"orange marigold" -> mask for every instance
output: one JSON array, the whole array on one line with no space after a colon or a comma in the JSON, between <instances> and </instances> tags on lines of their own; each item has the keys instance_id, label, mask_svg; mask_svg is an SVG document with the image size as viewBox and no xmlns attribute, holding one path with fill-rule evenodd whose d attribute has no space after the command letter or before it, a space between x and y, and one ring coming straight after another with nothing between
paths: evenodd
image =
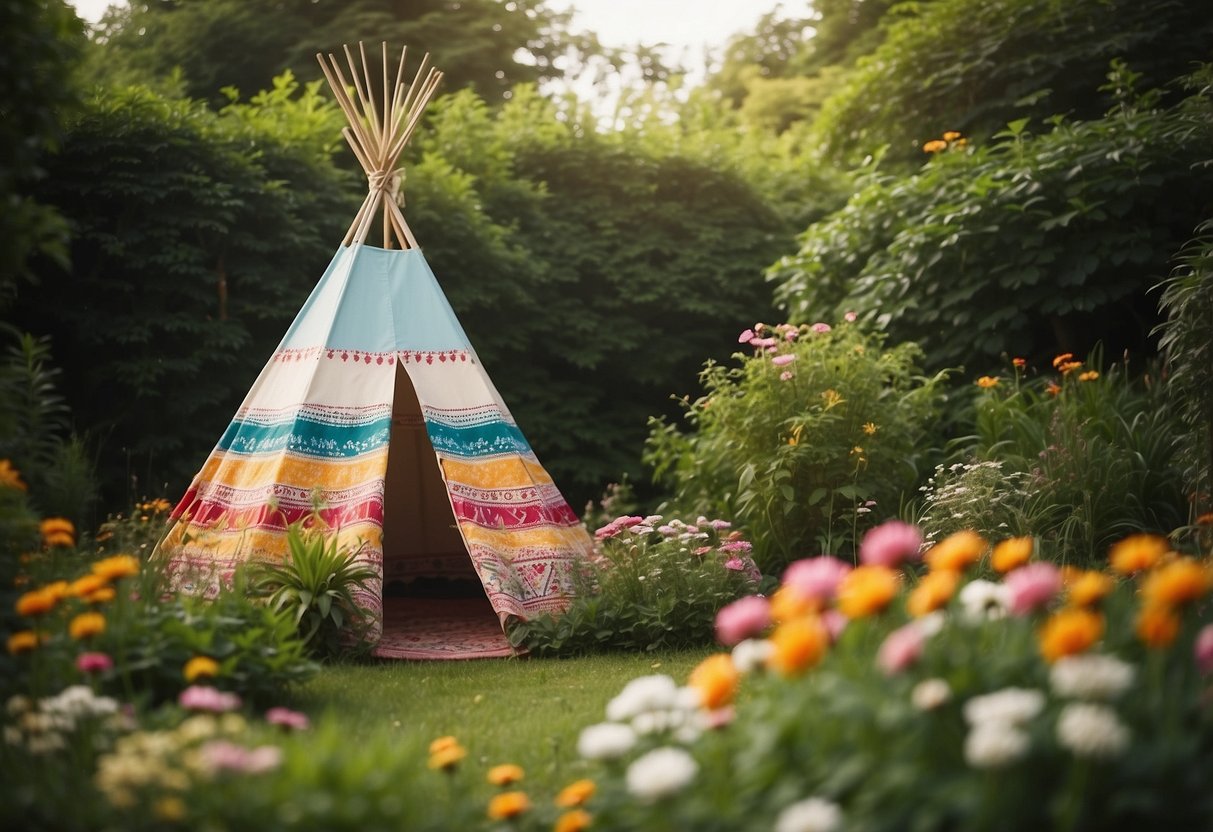
<instances>
[{"instance_id":1,"label":"orange marigold","mask_svg":"<svg viewBox=\"0 0 1213 832\"><path fill-rule=\"evenodd\" d=\"M809 615L780 624L775 630L770 638L773 648L768 664L783 675L792 675L800 673L819 662L826 652L829 642L829 635L825 626L816 615Z\"/></svg>"},{"instance_id":2,"label":"orange marigold","mask_svg":"<svg viewBox=\"0 0 1213 832\"><path fill-rule=\"evenodd\" d=\"M1166 537L1150 534L1133 534L1112 545L1109 551L1110 568L1121 574L1130 575L1154 567L1170 550L1170 545Z\"/></svg>"},{"instance_id":3,"label":"orange marigold","mask_svg":"<svg viewBox=\"0 0 1213 832\"><path fill-rule=\"evenodd\" d=\"M961 138L962 134L957 131L945 131L942 135L943 140L950 142L955 141Z\"/></svg>"},{"instance_id":4,"label":"orange marigold","mask_svg":"<svg viewBox=\"0 0 1213 832\"><path fill-rule=\"evenodd\" d=\"M979 559L987 547L987 541L975 532L965 530L950 535L935 545L923 556L932 571L947 571L960 572Z\"/></svg>"},{"instance_id":5,"label":"orange marigold","mask_svg":"<svg viewBox=\"0 0 1213 832\"><path fill-rule=\"evenodd\" d=\"M524 770L519 766L515 764L503 764L492 767L487 773L486 778L489 783L496 786L506 786L524 779Z\"/></svg>"},{"instance_id":6,"label":"orange marigold","mask_svg":"<svg viewBox=\"0 0 1213 832\"><path fill-rule=\"evenodd\" d=\"M1060 367L1063 364L1070 362L1073 358L1073 353L1066 352L1055 356L1052 363L1055 369Z\"/></svg>"},{"instance_id":7,"label":"orange marigold","mask_svg":"<svg viewBox=\"0 0 1213 832\"><path fill-rule=\"evenodd\" d=\"M54 608L58 600L54 593L48 592L46 587L26 593L19 597L15 606L17 613L23 616L32 617L46 614Z\"/></svg>"},{"instance_id":8,"label":"orange marigold","mask_svg":"<svg viewBox=\"0 0 1213 832\"><path fill-rule=\"evenodd\" d=\"M1024 536L1005 539L994 546L991 556L991 566L997 571L1004 574L1026 563L1031 557L1034 550L1034 539L1030 536Z\"/></svg>"},{"instance_id":9,"label":"orange marigold","mask_svg":"<svg viewBox=\"0 0 1213 832\"><path fill-rule=\"evenodd\" d=\"M770 598L770 612L774 621L781 622L796 619L816 610L817 602L796 586L791 584L783 584Z\"/></svg>"},{"instance_id":10,"label":"orange marigold","mask_svg":"<svg viewBox=\"0 0 1213 832\"><path fill-rule=\"evenodd\" d=\"M7 638L7 649L10 654L15 655L30 652L37 648L40 640L38 634L31 630L25 630L14 633Z\"/></svg>"},{"instance_id":11,"label":"orange marigold","mask_svg":"<svg viewBox=\"0 0 1213 832\"><path fill-rule=\"evenodd\" d=\"M428 762L428 768L450 772L455 769L460 761L466 757L467 751L461 745L457 744L442 747L437 751L431 752Z\"/></svg>"},{"instance_id":12,"label":"orange marigold","mask_svg":"<svg viewBox=\"0 0 1213 832\"><path fill-rule=\"evenodd\" d=\"M97 604L111 602L116 598L116 591L111 587L107 586L96 590L85 597L84 600L90 604Z\"/></svg>"},{"instance_id":13,"label":"orange marigold","mask_svg":"<svg viewBox=\"0 0 1213 832\"><path fill-rule=\"evenodd\" d=\"M906 609L912 616L921 617L945 606L952 597L959 582L959 574L949 571L934 571L925 575L911 592L906 603Z\"/></svg>"},{"instance_id":14,"label":"orange marigold","mask_svg":"<svg viewBox=\"0 0 1213 832\"><path fill-rule=\"evenodd\" d=\"M1097 380L1100 376L1100 372L1093 370L1092 370L1081 373L1078 377L1080 382L1087 382Z\"/></svg>"},{"instance_id":15,"label":"orange marigold","mask_svg":"<svg viewBox=\"0 0 1213 832\"><path fill-rule=\"evenodd\" d=\"M1097 571L1081 571L1078 575L1068 582L1068 600L1070 605L1078 607L1088 607L1097 603L1113 591L1116 582L1110 575Z\"/></svg>"},{"instance_id":16,"label":"orange marigold","mask_svg":"<svg viewBox=\"0 0 1213 832\"><path fill-rule=\"evenodd\" d=\"M1064 362L1058 369L1064 376L1078 369L1079 369L1083 366L1083 362L1079 361Z\"/></svg>"},{"instance_id":17,"label":"orange marigold","mask_svg":"<svg viewBox=\"0 0 1213 832\"><path fill-rule=\"evenodd\" d=\"M428 750L430 754L434 754L445 749L459 746L458 740L453 736L444 736L433 740L429 746Z\"/></svg>"},{"instance_id":18,"label":"orange marigold","mask_svg":"<svg viewBox=\"0 0 1213 832\"><path fill-rule=\"evenodd\" d=\"M45 518L40 524L40 531L45 545L49 547L61 546L66 547L74 546L75 540L75 529L70 520L60 517Z\"/></svg>"},{"instance_id":19,"label":"orange marigold","mask_svg":"<svg viewBox=\"0 0 1213 832\"><path fill-rule=\"evenodd\" d=\"M1043 657L1051 663L1061 658L1086 651L1102 637L1104 630L1104 620L1102 616L1087 609L1075 608L1068 608L1055 613L1043 625L1038 635L1039 646Z\"/></svg>"},{"instance_id":20,"label":"orange marigold","mask_svg":"<svg viewBox=\"0 0 1213 832\"><path fill-rule=\"evenodd\" d=\"M69 624L69 634L73 639L81 640L97 636L104 632L106 625L105 618L100 613L92 612L85 612L74 617Z\"/></svg>"},{"instance_id":21,"label":"orange marigold","mask_svg":"<svg viewBox=\"0 0 1213 832\"><path fill-rule=\"evenodd\" d=\"M729 653L720 653L707 657L691 673L688 680L688 685L699 693L702 706L710 710L718 709L732 702L739 686L740 676Z\"/></svg>"},{"instance_id":22,"label":"orange marigold","mask_svg":"<svg viewBox=\"0 0 1213 832\"><path fill-rule=\"evenodd\" d=\"M1135 623L1135 631L1139 639L1147 646L1153 648L1163 648L1168 646L1174 641L1178 634L1180 626L1180 620L1174 610L1169 607L1151 604L1147 604L1140 612Z\"/></svg>"},{"instance_id":23,"label":"orange marigold","mask_svg":"<svg viewBox=\"0 0 1213 832\"><path fill-rule=\"evenodd\" d=\"M7 459L0 459L0 487L5 487L27 492L28 487L22 480L18 470L12 466L11 461Z\"/></svg>"},{"instance_id":24,"label":"orange marigold","mask_svg":"<svg viewBox=\"0 0 1213 832\"><path fill-rule=\"evenodd\" d=\"M205 656L196 656L187 661L183 668L183 676L186 682L192 683L200 678L212 678L219 674L220 664L212 658Z\"/></svg>"},{"instance_id":25,"label":"orange marigold","mask_svg":"<svg viewBox=\"0 0 1213 832\"><path fill-rule=\"evenodd\" d=\"M935 139L924 143L922 150L926 153L937 153L947 149L948 143L940 139Z\"/></svg>"},{"instance_id":26,"label":"orange marigold","mask_svg":"<svg viewBox=\"0 0 1213 832\"><path fill-rule=\"evenodd\" d=\"M592 816L584 810L577 809L562 814L558 818L554 827L554 832L582 832L590 827L592 820Z\"/></svg>"},{"instance_id":27,"label":"orange marigold","mask_svg":"<svg viewBox=\"0 0 1213 832\"><path fill-rule=\"evenodd\" d=\"M976 385L984 389L987 389L995 387L999 384L999 379L991 376L981 376L975 381Z\"/></svg>"},{"instance_id":28,"label":"orange marigold","mask_svg":"<svg viewBox=\"0 0 1213 832\"><path fill-rule=\"evenodd\" d=\"M1062 389L1060 386L1053 382L1049 382L1046 388L1046 393L1052 396L1057 396L1061 393Z\"/></svg>"},{"instance_id":29,"label":"orange marigold","mask_svg":"<svg viewBox=\"0 0 1213 832\"><path fill-rule=\"evenodd\" d=\"M109 580L115 580L131 576L138 575L140 568L139 559L130 555L120 554L95 562L92 567L93 573Z\"/></svg>"},{"instance_id":30,"label":"orange marigold","mask_svg":"<svg viewBox=\"0 0 1213 832\"><path fill-rule=\"evenodd\" d=\"M880 612L885 609L898 592L898 577L896 572L888 567L875 565L863 565L854 569L845 576L839 585L837 602L839 610L847 617L853 619L866 617Z\"/></svg>"},{"instance_id":31,"label":"orange marigold","mask_svg":"<svg viewBox=\"0 0 1213 832\"><path fill-rule=\"evenodd\" d=\"M51 595L57 602L70 597L70 586L66 580L58 580L46 585L44 591Z\"/></svg>"},{"instance_id":32,"label":"orange marigold","mask_svg":"<svg viewBox=\"0 0 1213 832\"><path fill-rule=\"evenodd\" d=\"M1012 361L1013 366L1017 368L1022 369L1026 367L1027 363L1026 359L1019 357L1014 357Z\"/></svg>"},{"instance_id":33,"label":"orange marigold","mask_svg":"<svg viewBox=\"0 0 1213 832\"><path fill-rule=\"evenodd\" d=\"M496 820L503 820L515 818L531 808L530 800L525 793L520 791L499 793L489 801L487 813L489 818Z\"/></svg>"},{"instance_id":34,"label":"orange marigold","mask_svg":"<svg viewBox=\"0 0 1213 832\"><path fill-rule=\"evenodd\" d=\"M1148 605L1177 606L1196 600L1207 593L1213 584L1213 579L1207 567L1190 558L1181 558L1161 566L1150 573L1142 583L1141 594Z\"/></svg>"},{"instance_id":35,"label":"orange marigold","mask_svg":"<svg viewBox=\"0 0 1213 832\"><path fill-rule=\"evenodd\" d=\"M93 574L88 574L70 583L68 591L69 596L83 598L106 586L106 579L101 576Z\"/></svg>"},{"instance_id":36,"label":"orange marigold","mask_svg":"<svg viewBox=\"0 0 1213 832\"><path fill-rule=\"evenodd\" d=\"M569 808L583 805L596 793L596 785L592 779L582 779L573 782L560 791L554 800L555 805L562 808Z\"/></svg>"}]
</instances>

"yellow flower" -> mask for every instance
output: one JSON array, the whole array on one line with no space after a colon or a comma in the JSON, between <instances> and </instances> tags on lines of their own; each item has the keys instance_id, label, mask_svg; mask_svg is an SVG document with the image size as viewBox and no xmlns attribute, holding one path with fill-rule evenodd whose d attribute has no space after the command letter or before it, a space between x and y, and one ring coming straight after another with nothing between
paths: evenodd
<instances>
[{"instance_id":1,"label":"yellow flower","mask_svg":"<svg viewBox=\"0 0 1213 832\"><path fill-rule=\"evenodd\" d=\"M10 654L15 655L32 651L38 647L40 640L38 634L31 630L24 630L12 634L7 640L7 649Z\"/></svg>"},{"instance_id":2,"label":"yellow flower","mask_svg":"<svg viewBox=\"0 0 1213 832\"><path fill-rule=\"evenodd\" d=\"M101 576L94 574L88 574L72 582L69 586L68 592L69 596L83 598L106 586L106 579Z\"/></svg>"},{"instance_id":3,"label":"yellow flower","mask_svg":"<svg viewBox=\"0 0 1213 832\"><path fill-rule=\"evenodd\" d=\"M450 745L442 746L439 750L431 752L428 763L428 767L435 770L441 770L449 772L454 770L467 753L465 749L457 743Z\"/></svg>"},{"instance_id":4,"label":"yellow flower","mask_svg":"<svg viewBox=\"0 0 1213 832\"><path fill-rule=\"evenodd\" d=\"M70 585L64 580L58 580L49 584L44 587L44 591L51 595L56 602L64 600L70 596Z\"/></svg>"},{"instance_id":5,"label":"yellow flower","mask_svg":"<svg viewBox=\"0 0 1213 832\"><path fill-rule=\"evenodd\" d=\"M937 153L948 148L948 143L940 139L934 139L925 143L922 148L923 152L928 153Z\"/></svg>"},{"instance_id":6,"label":"yellow flower","mask_svg":"<svg viewBox=\"0 0 1213 832\"><path fill-rule=\"evenodd\" d=\"M43 520L40 524L40 531L44 543L48 548L57 546L70 547L74 546L75 540L75 529L71 521L60 517L54 517Z\"/></svg>"},{"instance_id":7,"label":"yellow flower","mask_svg":"<svg viewBox=\"0 0 1213 832\"><path fill-rule=\"evenodd\" d=\"M0 487L5 487L27 492L28 487L21 479L19 471L12 466L10 460L6 459L0 459Z\"/></svg>"},{"instance_id":8,"label":"yellow flower","mask_svg":"<svg viewBox=\"0 0 1213 832\"><path fill-rule=\"evenodd\" d=\"M987 376L977 378L976 385L984 389L993 388L999 384L999 379L995 377Z\"/></svg>"},{"instance_id":9,"label":"yellow flower","mask_svg":"<svg viewBox=\"0 0 1213 832\"><path fill-rule=\"evenodd\" d=\"M1111 593L1115 585L1115 580L1104 572L1093 571L1082 571L1068 583L1068 601L1072 606L1081 607L1086 607L1094 605Z\"/></svg>"},{"instance_id":10,"label":"yellow flower","mask_svg":"<svg viewBox=\"0 0 1213 832\"><path fill-rule=\"evenodd\" d=\"M949 535L926 552L924 559L932 571L945 571L960 572L978 560L987 547L987 541L975 532L965 530Z\"/></svg>"},{"instance_id":11,"label":"yellow flower","mask_svg":"<svg viewBox=\"0 0 1213 832\"><path fill-rule=\"evenodd\" d=\"M790 437L787 443L790 446L795 446L799 444L804 425L801 424L796 426L791 432Z\"/></svg>"},{"instance_id":12,"label":"yellow flower","mask_svg":"<svg viewBox=\"0 0 1213 832\"><path fill-rule=\"evenodd\" d=\"M995 545L991 557L991 566L997 571L1004 574L1026 563L1030 559L1034 549L1034 539L1029 536L1006 539Z\"/></svg>"},{"instance_id":13,"label":"yellow flower","mask_svg":"<svg viewBox=\"0 0 1213 832\"><path fill-rule=\"evenodd\" d=\"M949 142L955 141L961 138L962 134L957 131L945 131L942 135L942 140Z\"/></svg>"},{"instance_id":14,"label":"yellow flower","mask_svg":"<svg viewBox=\"0 0 1213 832\"><path fill-rule=\"evenodd\" d=\"M825 402L825 406L827 410L831 409L845 401L841 395L835 389L826 389L821 395Z\"/></svg>"},{"instance_id":15,"label":"yellow flower","mask_svg":"<svg viewBox=\"0 0 1213 832\"><path fill-rule=\"evenodd\" d=\"M187 682L192 683L200 678L212 678L219 673L220 667L218 662L208 656L194 656L184 665L183 676Z\"/></svg>"},{"instance_id":16,"label":"yellow flower","mask_svg":"<svg viewBox=\"0 0 1213 832\"><path fill-rule=\"evenodd\" d=\"M98 635L104 632L106 625L104 616L95 612L86 612L75 616L69 624L69 634L73 639L82 640Z\"/></svg>"},{"instance_id":17,"label":"yellow flower","mask_svg":"<svg viewBox=\"0 0 1213 832\"><path fill-rule=\"evenodd\" d=\"M1208 592L1211 586L1211 576L1207 568L1190 558L1182 558L1161 566L1149 574L1142 583L1141 593L1147 605L1170 606L1178 606L1196 600Z\"/></svg>"},{"instance_id":18,"label":"yellow flower","mask_svg":"<svg viewBox=\"0 0 1213 832\"><path fill-rule=\"evenodd\" d=\"M1083 366L1083 363L1079 361L1072 361L1061 364L1059 368L1058 368L1063 375L1068 374L1073 371L1079 369Z\"/></svg>"},{"instance_id":19,"label":"yellow flower","mask_svg":"<svg viewBox=\"0 0 1213 832\"><path fill-rule=\"evenodd\" d=\"M596 786L593 780L587 779L581 779L570 784L560 791L554 800L555 805L562 808L569 808L583 805L596 793Z\"/></svg>"},{"instance_id":20,"label":"yellow flower","mask_svg":"<svg viewBox=\"0 0 1213 832\"><path fill-rule=\"evenodd\" d=\"M116 591L111 587L106 586L98 589L83 598L88 604L98 604L113 601L116 597Z\"/></svg>"},{"instance_id":21,"label":"yellow flower","mask_svg":"<svg viewBox=\"0 0 1213 832\"><path fill-rule=\"evenodd\" d=\"M22 616L31 617L42 615L52 611L58 600L56 594L44 588L28 592L19 597L15 606L17 613Z\"/></svg>"},{"instance_id":22,"label":"yellow flower","mask_svg":"<svg viewBox=\"0 0 1213 832\"><path fill-rule=\"evenodd\" d=\"M845 576L840 584L838 594L838 609L850 619L862 618L882 611L891 601L898 591L897 573L888 567L873 565L863 565L854 569Z\"/></svg>"},{"instance_id":23,"label":"yellow flower","mask_svg":"<svg viewBox=\"0 0 1213 832\"><path fill-rule=\"evenodd\" d=\"M1169 607L1152 604L1147 604L1140 612L1135 623L1135 631L1139 639L1147 646L1153 648L1163 648L1169 646L1178 635L1180 624L1177 614Z\"/></svg>"},{"instance_id":24,"label":"yellow flower","mask_svg":"<svg viewBox=\"0 0 1213 832\"><path fill-rule=\"evenodd\" d=\"M851 455L862 455L864 452L864 447L857 445L851 449Z\"/></svg>"},{"instance_id":25,"label":"yellow flower","mask_svg":"<svg viewBox=\"0 0 1213 832\"><path fill-rule=\"evenodd\" d=\"M1061 365L1071 361L1074 358L1072 353L1069 352L1056 355L1052 362L1055 369L1060 368Z\"/></svg>"},{"instance_id":26,"label":"yellow flower","mask_svg":"<svg viewBox=\"0 0 1213 832\"><path fill-rule=\"evenodd\" d=\"M952 597L959 581L959 574L948 571L933 571L924 576L910 594L906 603L907 610L913 617L921 617L945 606Z\"/></svg>"},{"instance_id":27,"label":"yellow flower","mask_svg":"<svg viewBox=\"0 0 1213 832\"><path fill-rule=\"evenodd\" d=\"M459 746L457 739L453 736L443 736L432 741L428 749L430 754L435 754L445 749Z\"/></svg>"},{"instance_id":28,"label":"yellow flower","mask_svg":"<svg viewBox=\"0 0 1213 832\"><path fill-rule=\"evenodd\" d=\"M767 664L785 676L800 673L820 661L825 654L829 643L829 635L824 625L816 615L810 615L784 622L778 626L769 639L774 647Z\"/></svg>"},{"instance_id":29,"label":"yellow flower","mask_svg":"<svg viewBox=\"0 0 1213 832\"><path fill-rule=\"evenodd\" d=\"M582 832L590 826L592 820L592 816L584 810L577 809L565 813L559 816L554 827L554 832Z\"/></svg>"},{"instance_id":30,"label":"yellow flower","mask_svg":"<svg viewBox=\"0 0 1213 832\"><path fill-rule=\"evenodd\" d=\"M1170 551L1170 544L1164 536L1148 534L1131 535L1112 545L1109 551L1110 566L1113 571L1127 576L1153 567Z\"/></svg>"},{"instance_id":31,"label":"yellow flower","mask_svg":"<svg viewBox=\"0 0 1213 832\"><path fill-rule=\"evenodd\" d=\"M526 793L519 791L500 793L493 797L489 803L487 814L490 819L499 820L512 819L532 808Z\"/></svg>"},{"instance_id":32,"label":"yellow flower","mask_svg":"<svg viewBox=\"0 0 1213 832\"><path fill-rule=\"evenodd\" d=\"M688 685L699 692L702 706L709 710L715 710L732 702L738 688L740 676L733 663L730 653L720 653L707 657L691 673L688 680Z\"/></svg>"},{"instance_id":33,"label":"yellow flower","mask_svg":"<svg viewBox=\"0 0 1213 832\"><path fill-rule=\"evenodd\" d=\"M1086 609L1070 608L1059 611L1051 616L1041 628L1038 638L1041 652L1046 661L1052 663L1063 657L1080 653L1088 649L1102 637L1104 629L1104 621L1101 615Z\"/></svg>"},{"instance_id":34,"label":"yellow flower","mask_svg":"<svg viewBox=\"0 0 1213 832\"><path fill-rule=\"evenodd\" d=\"M1093 370L1092 370L1081 373L1078 377L1080 382L1086 382L1095 380L1100 377L1100 372Z\"/></svg>"},{"instance_id":35,"label":"yellow flower","mask_svg":"<svg viewBox=\"0 0 1213 832\"><path fill-rule=\"evenodd\" d=\"M497 786L506 786L522 780L524 776L524 771L520 766L513 764L503 764L491 768L487 774L487 781L491 784Z\"/></svg>"},{"instance_id":36,"label":"yellow flower","mask_svg":"<svg viewBox=\"0 0 1213 832\"><path fill-rule=\"evenodd\" d=\"M109 580L115 580L131 576L137 575L140 569L140 564L138 559L130 555L120 554L95 562L92 567L93 573Z\"/></svg>"},{"instance_id":37,"label":"yellow flower","mask_svg":"<svg viewBox=\"0 0 1213 832\"><path fill-rule=\"evenodd\" d=\"M871 436L876 434L878 430L878 426L872 422L866 422L862 427L863 432L867 435Z\"/></svg>"}]
</instances>

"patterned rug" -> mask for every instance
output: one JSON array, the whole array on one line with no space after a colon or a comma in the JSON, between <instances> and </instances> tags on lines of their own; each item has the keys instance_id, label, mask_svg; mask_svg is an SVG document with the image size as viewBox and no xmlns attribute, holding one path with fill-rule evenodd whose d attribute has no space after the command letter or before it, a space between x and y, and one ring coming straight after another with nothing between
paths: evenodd
<instances>
[{"instance_id":1,"label":"patterned rug","mask_svg":"<svg viewBox=\"0 0 1213 832\"><path fill-rule=\"evenodd\" d=\"M515 655L487 598L472 599L392 598L384 598L383 634L373 654L382 658L424 660L452 660L507 657Z\"/></svg>"}]
</instances>

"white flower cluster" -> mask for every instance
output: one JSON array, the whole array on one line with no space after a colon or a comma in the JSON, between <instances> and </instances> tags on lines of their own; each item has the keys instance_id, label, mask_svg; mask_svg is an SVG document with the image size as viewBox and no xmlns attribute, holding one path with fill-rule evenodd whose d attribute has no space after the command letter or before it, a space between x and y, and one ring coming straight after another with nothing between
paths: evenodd
<instances>
[{"instance_id":1,"label":"white flower cluster","mask_svg":"<svg viewBox=\"0 0 1213 832\"><path fill-rule=\"evenodd\" d=\"M774 650L774 644L766 639L751 639L743 640L735 645L731 652L733 665L739 673L744 675L764 669Z\"/></svg>"},{"instance_id":2,"label":"white flower cluster","mask_svg":"<svg viewBox=\"0 0 1213 832\"><path fill-rule=\"evenodd\" d=\"M1111 708L1103 704L1083 703L1071 703L1064 708L1058 718L1056 729L1058 742L1076 756L1084 758L1105 759L1117 757L1127 749L1130 738L1129 731Z\"/></svg>"},{"instance_id":3,"label":"white flower cluster","mask_svg":"<svg viewBox=\"0 0 1213 832\"><path fill-rule=\"evenodd\" d=\"M964 717L971 727L964 744L964 757L970 766L984 769L1001 768L1024 757L1029 750L1030 739L1022 727L1041 713L1045 703L1044 694L1036 689L1006 688L997 692L972 698L964 705Z\"/></svg>"},{"instance_id":4,"label":"white flower cluster","mask_svg":"<svg viewBox=\"0 0 1213 832\"><path fill-rule=\"evenodd\" d=\"M841 808L831 801L814 797L794 803L783 810L778 817L774 828L775 832L835 832L841 827L843 819Z\"/></svg>"},{"instance_id":5,"label":"white flower cluster","mask_svg":"<svg viewBox=\"0 0 1213 832\"><path fill-rule=\"evenodd\" d=\"M65 735L75 732L86 721L103 720L103 727L117 727L110 725L118 711L118 704L113 698L96 696L89 687L82 685L71 686L54 696L35 701L23 696L13 696L6 702L6 712L15 719L15 724L4 726L4 740L8 745L24 746L30 754L43 755L66 748Z\"/></svg>"},{"instance_id":6,"label":"white flower cluster","mask_svg":"<svg viewBox=\"0 0 1213 832\"><path fill-rule=\"evenodd\" d=\"M969 581L961 590L958 597L961 605L961 617L964 622L971 625L977 625L987 620L1000 619L1006 617L1010 604L1010 594L1005 585L982 579Z\"/></svg>"},{"instance_id":7,"label":"white flower cluster","mask_svg":"<svg viewBox=\"0 0 1213 832\"><path fill-rule=\"evenodd\" d=\"M625 778L629 793L643 801L650 802L675 794L692 782L698 771L698 765L688 752L680 748L664 746L650 751L633 761L627 770Z\"/></svg>"},{"instance_id":8,"label":"white flower cluster","mask_svg":"<svg viewBox=\"0 0 1213 832\"><path fill-rule=\"evenodd\" d=\"M1117 698L1130 687L1135 677L1135 667L1112 656L1096 654L1087 654L1062 658L1051 667L1049 679L1052 690L1061 697L1089 700L1107 701Z\"/></svg>"},{"instance_id":9,"label":"white flower cluster","mask_svg":"<svg viewBox=\"0 0 1213 832\"><path fill-rule=\"evenodd\" d=\"M947 467L939 465L925 486L920 487L926 508L920 524L927 532L925 536L928 543L957 530L965 528L1007 528L1007 519L1017 514L1027 492L1028 478L1024 472L1004 472L1002 461L977 461L970 463L957 463Z\"/></svg>"}]
</instances>

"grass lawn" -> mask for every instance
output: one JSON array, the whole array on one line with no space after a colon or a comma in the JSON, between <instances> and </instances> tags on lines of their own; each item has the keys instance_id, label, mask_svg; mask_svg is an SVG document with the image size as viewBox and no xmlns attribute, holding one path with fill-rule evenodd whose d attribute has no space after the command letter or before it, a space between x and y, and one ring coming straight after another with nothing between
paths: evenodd
<instances>
[{"instance_id":1,"label":"grass lawn","mask_svg":"<svg viewBox=\"0 0 1213 832\"><path fill-rule=\"evenodd\" d=\"M526 769L528 785L555 791L584 771L575 751L580 729L604 719L604 706L632 677L663 672L683 684L692 668L712 651L706 649L664 654L620 654L573 659L516 659L430 662L388 661L371 664L339 664L327 666L293 694L293 705L306 711L316 720L339 725L352 745L388 734L415 748L423 760L431 739L452 734L469 750L468 766L484 769L502 763L515 763Z\"/></svg>"}]
</instances>

